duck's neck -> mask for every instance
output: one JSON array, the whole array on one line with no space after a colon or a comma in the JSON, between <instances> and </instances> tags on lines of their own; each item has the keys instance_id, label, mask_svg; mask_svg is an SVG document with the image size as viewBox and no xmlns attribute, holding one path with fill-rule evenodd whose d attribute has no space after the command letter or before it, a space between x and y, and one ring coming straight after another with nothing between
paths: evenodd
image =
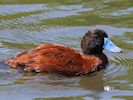
<instances>
[{"instance_id":1,"label":"duck's neck","mask_svg":"<svg viewBox=\"0 0 133 100\"><path fill-rule=\"evenodd\" d=\"M91 54L86 54L84 55L90 56L94 56L99 58L102 62L100 65L99 64L97 69L101 69L101 66L103 68L107 66L108 62L108 60L107 56L103 53L97 53L93 54L95 53L89 53Z\"/></svg>"},{"instance_id":2,"label":"duck's neck","mask_svg":"<svg viewBox=\"0 0 133 100\"><path fill-rule=\"evenodd\" d=\"M99 54L94 55L96 56L102 60L102 66L104 66L104 67L108 64L108 60L107 56L103 53Z\"/></svg>"},{"instance_id":3,"label":"duck's neck","mask_svg":"<svg viewBox=\"0 0 133 100\"><path fill-rule=\"evenodd\" d=\"M83 53L87 55L97 55L102 54L103 48L101 47L97 47L91 48L86 47L82 48Z\"/></svg>"}]
</instances>

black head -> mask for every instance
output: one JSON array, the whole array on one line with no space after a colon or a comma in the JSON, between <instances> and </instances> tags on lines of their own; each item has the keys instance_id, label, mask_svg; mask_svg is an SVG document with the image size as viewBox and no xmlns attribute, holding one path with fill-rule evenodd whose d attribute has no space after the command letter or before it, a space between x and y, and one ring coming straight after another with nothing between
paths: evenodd
<instances>
[{"instance_id":1,"label":"black head","mask_svg":"<svg viewBox=\"0 0 133 100\"><path fill-rule=\"evenodd\" d=\"M105 31L104 31L100 29L93 29L95 30L90 30L86 33L85 34L82 39L81 44L81 48L84 54L98 54L102 53L103 50L104 40L105 37L108 38L108 36Z\"/></svg>"}]
</instances>

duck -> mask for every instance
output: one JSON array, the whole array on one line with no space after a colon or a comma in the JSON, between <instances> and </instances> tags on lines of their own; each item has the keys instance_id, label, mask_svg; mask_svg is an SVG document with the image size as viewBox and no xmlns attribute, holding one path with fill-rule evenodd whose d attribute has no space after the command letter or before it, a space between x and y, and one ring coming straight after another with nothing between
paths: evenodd
<instances>
[{"instance_id":1,"label":"duck","mask_svg":"<svg viewBox=\"0 0 133 100\"><path fill-rule=\"evenodd\" d=\"M39 72L51 73L55 73L65 75L74 76L79 75L83 75L95 72L99 69L105 68L108 62L107 57L103 52L104 48L105 49L112 52L120 52L123 50L122 49L115 45L109 38L107 34L104 30L100 29L89 29L91 30L87 31L81 40L81 48L82 52L80 52L73 48L68 46L57 44L42 44L37 47L34 49L27 51L22 52L10 58L5 61L5 64L9 65L12 68L17 69L21 69L26 72L34 72L41 73Z\"/></svg>"}]
</instances>

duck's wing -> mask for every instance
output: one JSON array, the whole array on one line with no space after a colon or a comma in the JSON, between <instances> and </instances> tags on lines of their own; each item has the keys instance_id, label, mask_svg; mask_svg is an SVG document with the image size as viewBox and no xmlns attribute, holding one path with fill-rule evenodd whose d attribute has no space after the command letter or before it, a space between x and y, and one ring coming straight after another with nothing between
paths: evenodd
<instances>
[{"instance_id":1,"label":"duck's wing","mask_svg":"<svg viewBox=\"0 0 133 100\"><path fill-rule=\"evenodd\" d=\"M11 58L6 61L7 64L14 68L16 68L20 67L27 71L32 71L41 72L45 71L46 72L60 73L65 74L73 74L77 73L81 70L83 63L81 55L73 49L70 48L65 46L53 45L42 45L30 51L21 53Z\"/></svg>"}]
</instances>

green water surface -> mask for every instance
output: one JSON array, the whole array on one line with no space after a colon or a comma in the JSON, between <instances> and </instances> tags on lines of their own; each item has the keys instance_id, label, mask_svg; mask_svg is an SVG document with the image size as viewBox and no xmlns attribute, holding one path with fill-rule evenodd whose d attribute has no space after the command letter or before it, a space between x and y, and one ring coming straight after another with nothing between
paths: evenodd
<instances>
[{"instance_id":1,"label":"green water surface","mask_svg":"<svg viewBox=\"0 0 133 100\"><path fill-rule=\"evenodd\" d=\"M133 36L133 0L0 0L0 100L133 100ZM80 77L67 77L63 76L44 73L25 73L20 70L11 69L3 63L4 60L16 54L25 50L29 50L35 47L40 44L45 43L56 43L70 46L80 51L80 42L83 34L92 28L99 28L104 30L108 33L110 37L117 45L123 49L123 53L112 53L105 51L104 52L107 56L109 60L109 66L105 69L96 73L93 75L84 76Z\"/></svg>"}]
</instances>

